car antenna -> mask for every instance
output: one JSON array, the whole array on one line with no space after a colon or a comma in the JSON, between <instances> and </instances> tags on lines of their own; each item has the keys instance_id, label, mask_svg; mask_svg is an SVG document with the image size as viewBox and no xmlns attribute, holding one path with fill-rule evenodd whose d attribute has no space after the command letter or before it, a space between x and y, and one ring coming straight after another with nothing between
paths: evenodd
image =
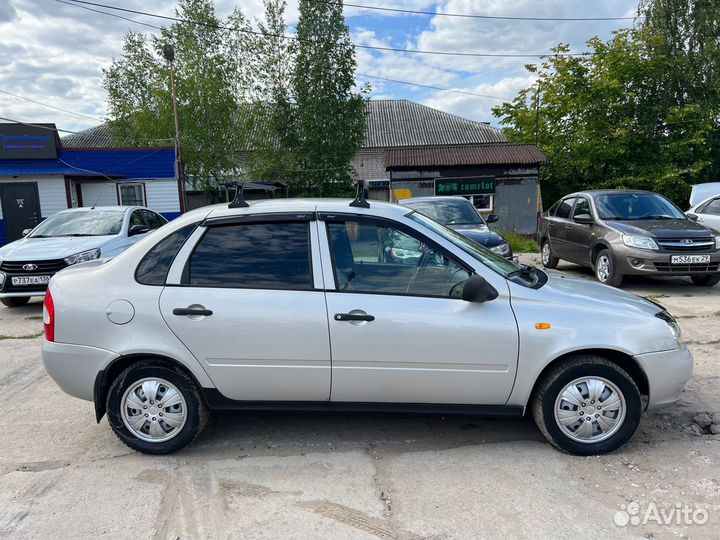
<instances>
[{"instance_id":1,"label":"car antenna","mask_svg":"<svg viewBox=\"0 0 720 540\"><path fill-rule=\"evenodd\" d=\"M357 194L355 199L351 202L349 206L353 207L366 208L371 208L365 197L365 189L364 180L357 180Z\"/></svg>"},{"instance_id":2,"label":"car antenna","mask_svg":"<svg viewBox=\"0 0 720 540\"><path fill-rule=\"evenodd\" d=\"M236 188L235 198L228 204L228 208L242 208L251 206L244 200L244 188L243 184L239 184Z\"/></svg>"}]
</instances>

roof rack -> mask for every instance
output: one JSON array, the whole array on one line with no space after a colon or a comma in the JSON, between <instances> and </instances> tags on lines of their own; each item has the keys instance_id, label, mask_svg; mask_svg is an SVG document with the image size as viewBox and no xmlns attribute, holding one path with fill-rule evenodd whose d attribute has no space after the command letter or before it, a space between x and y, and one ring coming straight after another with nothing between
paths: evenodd
<instances>
[{"instance_id":1,"label":"roof rack","mask_svg":"<svg viewBox=\"0 0 720 540\"><path fill-rule=\"evenodd\" d=\"M243 184L239 184L241 185L236 186L236 193L234 199L228 204L228 208L242 208L251 206L244 200L244 188Z\"/></svg>"},{"instance_id":2,"label":"roof rack","mask_svg":"<svg viewBox=\"0 0 720 540\"><path fill-rule=\"evenodd\" d=\"M357 180L357 194L355 199L350 203L349 207L370 208L370 206L366 199L366 192L364 180Z\"/></svg>"}]
</instances>

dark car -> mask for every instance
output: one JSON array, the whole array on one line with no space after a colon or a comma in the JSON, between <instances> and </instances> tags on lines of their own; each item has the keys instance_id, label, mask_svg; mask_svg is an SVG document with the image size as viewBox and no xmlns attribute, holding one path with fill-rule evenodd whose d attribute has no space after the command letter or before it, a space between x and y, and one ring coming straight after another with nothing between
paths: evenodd
<instances>
[{"instance_id":1,"label":"dark car","mask_svg":"<svg viewBox=\"0 0 720 540\"><path fill-rule=\"evenodd\" d=\"M413 209L454 230L489 249L495 253L509 259L513 259L513 253L510 244L498 233L487 225L498 220L498 215L491 214L486 221L469 200L458 196L434 196L432 197L419 197L400 200L399 204Z\"/></svg>"},{"instance_id":2,"label":"dark car","mask_svg":"<svg viewBox=\"0 0 720 540\"><path fill-rule=\"evenodd\" d=\"M565 196L541 216L538 236L543 265L548 268L555 268L561 259L593 268L598 280L611 286L620 286L625 275L689 276L696 285L713 286L720 281L720 238L717 233L688 217L666 198L656 193L637 190L598 190L578 192Z\"/></svg>"}]
</instances>

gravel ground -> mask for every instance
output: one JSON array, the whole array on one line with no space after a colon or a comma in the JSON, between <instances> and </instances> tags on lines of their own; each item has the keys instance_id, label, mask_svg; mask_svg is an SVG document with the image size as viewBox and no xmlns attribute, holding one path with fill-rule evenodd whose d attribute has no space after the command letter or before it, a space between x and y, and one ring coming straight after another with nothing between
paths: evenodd
<instances>
[{"instance_id":1,"label":"gravel ground","mask_svg":"<svg viewBox=\"0 0 720 540\"><path fill-rule=\"evenodd\" d=\"M579 458L559 453L545 442L531 420L367 414L214 414L205 433L192 446L170 457L143 456L130 451L113 436L106 422L95 424L92 404L64 395L44 372L40 359L41 304L36 301L23 308L0 310L0 538L280 538L285 539L362 538L442 539L463 538L720 538L720 435L711 433L720 429L720 286L710 289L695 287L686 279L645 280L629 279L624 288L665 304L678 318L696 357L696 372L678 406L645 416L637 434L627 446L610 456ZM558 269L592 279L591 272L563 263ZM677 506L696 514L681 518ZM527 261L537 261L537 256L522 256Z\"/></svg>"}]
</instances>

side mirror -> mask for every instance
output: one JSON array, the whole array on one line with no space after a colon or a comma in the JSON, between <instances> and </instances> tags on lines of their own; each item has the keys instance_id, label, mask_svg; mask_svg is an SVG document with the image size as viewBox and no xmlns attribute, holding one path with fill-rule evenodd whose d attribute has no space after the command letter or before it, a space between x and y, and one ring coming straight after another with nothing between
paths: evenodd
<instances>
[{"instance_id":1,"label":"side mirror","mask_svg":"<svg viewBox=\"0 0 720 540\"><path fill-rule=\"evenodd\" d=\"M688 219L693 220L691 221L696 221L698 220L698 216L697 215L693 213L688 213L690 214L687 214Z\"/></svg>"},{"instance_id":2,"label":"side mirror","mask_svg":"<svg viewBox=\"0 0 720 540\"><path fill-rule=\"evenodd\" d=\"M22 236L24 237L28 235L34 229L30 228L29 228L22 230Z\"/></svg>"},{"instance_id":3,"label":"side mirror","mask_svg":"<svg viewBox=\"0 0 720 540\"><path fill-rule=\"evenodd\" d=\"M573 218L576 223L583 224L592 224L595 222L594 221L591 215L587 214L578 214Z\"/></svg>"},{"instance_id":4,"label":"side mirror","mask_svg":"<svg viewBox=\"0 0 720 540\"><path fill-rule=\"evenodd\" d=\"M128 236L133 236L142 234L146 233L150 230L147 226L141 225L134 225L129 228Z\"/></svg>"},{"instance_id":5,"label":"side mirror","mask_svg":"<svg viewBox=\"0 0 720 540\"><path fill-rule=\"evenodd\" d=\"M476 274L469 277L464 283L462 299L469 302L484 302L492 300L498 297L498 291L481 276Z\"/></svg>"},{"instance_id":6,"label":"side mirror","mask_svg":"<svg viewBox=\"0 0 720 540\"><path fill-rule=\"evenodd\" d=\"M488 224L497 222L498 220L499 222L499 216L496 214L490 214L486 219L486 221Z\"/></svg>"}]
</instances>

